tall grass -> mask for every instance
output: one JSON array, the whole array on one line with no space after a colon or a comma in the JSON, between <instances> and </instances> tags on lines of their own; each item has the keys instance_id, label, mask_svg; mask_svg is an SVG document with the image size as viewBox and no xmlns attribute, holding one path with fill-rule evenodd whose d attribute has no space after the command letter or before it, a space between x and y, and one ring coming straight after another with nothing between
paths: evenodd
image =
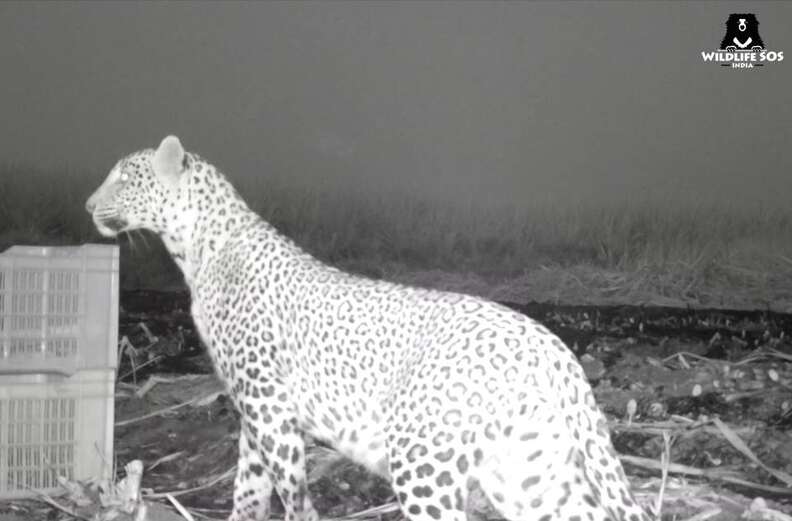
<instances>
[{"instance_id":1,"label":"tall grass","mask_svg":"<svg viewBox=\"0 0 792 521\"><path fill-rule=\"evenodd\" d=\"M484 206L471 202L439 202L416 195L380 195L335 191L298 193L287 187L268 197L273 202L262 204L257 210L274 224L322 257L337 262L353 259L368 259L374 262L399 262L419 268L472 270L483 273L516 274L541 264L568 266L582 264L625 271L674 265L693 267L714 263L738 264L757 269L782 267L792 254L792 209L728 205L715 202L690 204L671 201L635 200L604 204L593 201L526 202Z\"/></svg>"},{"instance_id":2,"label":"tall grass","mask_svg":"<svg viewBox=\"0 0 792 521\"><path fill-rule=\"evenodd\" d=\"M253 209L320 259L371 275L388 277L392 271L430 270L474 274L504 281L544 266L563 268L581 266L626 273L660 273L688 280L716 279L738 285L751 277L785 276L792 273L792 210L783 207L741 206L713 202L699 203L645 199L604 204L593 201L527 201L520 203L482 205L473 201L442 201L413 193L379 193L375 190L308 186L272 179L263 184L242 180L237 185ZM68 172L55 172L14 165L0 166L0 249L19 243L59 244L80 243L97 238L84 208L84 200L100 181L100 177ZM166 256L156 240L136 241L138 252L128 252L126 285L151 285L150 274L162 271ZM169 277L176 276L172 266L164 267Z\"/></svg>"}]
</instances>

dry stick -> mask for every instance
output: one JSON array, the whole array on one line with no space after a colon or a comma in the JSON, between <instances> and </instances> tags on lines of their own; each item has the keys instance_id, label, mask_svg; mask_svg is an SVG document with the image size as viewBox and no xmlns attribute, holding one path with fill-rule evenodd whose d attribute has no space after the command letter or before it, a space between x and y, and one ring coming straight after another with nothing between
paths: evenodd
<instances>
[{"instance_id":1,"label":"dry stick","mask_svg":"<svg viewBox=\"0 0 792 521\"><path fill-rule=\"evenodd\" d=\"M114 422L116 427L122 426L142 421L146 419L164 414L198 402L207 396L200 396L202 397L195 398L186 402L163 408L136 418Z\"/></svg>"},{"instance_id":2,"label":"dry stick","mask_svg":"<svg viewBox=\"0 0 792 521\"><path fill-rule=\"evenodd\" d=\"M718 418L714 418L708 422L717 428L719 434L723 437L736 449L764 470L788 485L792 485L792 476L784 472L769 467L760 461L736 433ZM677 464L667 466L661 465L659 470L666 472L671 468L673 472L700 476L729 482L774 493L785 495L792 495L792 489L762 485L719 473ZM637 465L649 468L658 469L657 464L652 460L631 456L621 456L622 459ZM685 430L706 428L707 424L703 423L695 426L686 427ZM666 435L667 431L663 431L663 435Z\"/></svg>"},{"instance_id":3,"label":"dry stick","mask_svg":"<svg viewBox=\"0 0 792 521\"><path fill-rule=\"evenodd\" d=\"M382 505L370 508L359 512L336 518L330 518L325 521L351 521L369 517L374 515L379 516L394 512L398 512L400 508L397 502L393 501Z\"/></svg>"},{"instance_id":4,"label":"dry stick","mask_svg":"<svg viewBox=\"0 0 792 521\"><path fill-rule=\"evenodd\" d=\"M792 496L792 488L780 487L754 483L743 479L728 475L705 469L701 469L680 464L670 463L668 471L672 473L688 475L723 481L770 493L787 496ZM621 455L620 459L630 464L653 470L662 470L661 464L651 459L641 457L626 455Z\"/></svg>"},{"instance_id":5,"label":"dry stick","mask_svg":"<svg viewBox=\"0 0 792 521\"><path fill-rule=\"evenodd\" d=\"M187 511L194 517L195 517L209 521L225 521L228 514L228 510L223 510L224 517L222 519L211 517L205 514L198 511L194 507ZM272 519L274 518L269 518Z\"/></svg>"},{"instance_id":6,"label":"dry stick","mask_svg":"<svg viewBox=\"0 0 792 521\"><path fill-rule=\"evenodd\" d=\"M792 476L785 472L769 467L759 460L757 456L752 452L741 438L723 422L718 417L712 419L713 424L720 430L722 434L732 445L736 449L757 465L780 481L784 482L788 486L792 486Z\"/></svg>"},{"instance_id":7,"label":"dry stick","mask_svg":"<svg viewBox=\"0 0 792 521\"><path fill-rule=\"evenodd\" d=\"M134 391L134 396L139 399L143 398L148 392L156 386L159 380L156 376L152 376L147 379L145 383L139 387Z\"/></svg>"},{"instance_id":8,"label":"dry stick","mask_svg":"<svg viewBox=\"0 0 792 521\"><path fill-rule=\"evenodd\" d=\"M792 355L779 351L775 349L771 349L767 354L792 362Z\"/></svg>"},{"instance_id":9,"label":"dry stick","mask_svg":"<svg viewBox=\"0 0 792 521\"><path fill-rule=\"evenodd\" d=\"M681 424L670 421L634 423L628 424L620 420L608 421L609 428L613 431L628 432L636 432L648 435L662 436L663 432L668 431L675 436L682 437L691 435L698 431L702 431L707 434L714 435L722 435L722 432L711 424L710 420L693 422L685 424ZM750 431L751 429L747 427L737 429L733 429L735 432Z\"/></svg>"},{"instance_id":10,"label":"dry stick","mask_svg":"<svg viewBox=\"0 0 792 521\"><path fill-rule=\"evenodd\" d=\"M39 500L46 503L59 510L78 519L81 519L85 521L92 521L86 517L76 513L67 507L59 504L53 498L48 495L30 486L25 484L20 486L27 489L31 492L36 495ZM13 481L11 484L13 485Z\"/></svg>"},{"instance_id":11,"label":"dry stick","mask_svg":"<svg viewBox=\"0 0 792 521\"><path fill-rule=\"evenodd\" d=\"M163 383L169 384L178 382L185 379L191 380L193 375L186 375L178 377L164 377L156 375L153 375L148 378L144 384L137 388L134 394L138 398L142 398L152 389L158 384ZM162 358L160 354L157 359Z\"/></svg>"},{"instance_id":12,"label":"dry stick","mask_svg":"<svg viewBox=\"0 0 792 521\"><path fill-rule=\"evenodd\" d=\"M177 491L146 494L145 498L159 499L160 498L167 498L168 495L176 497L175 496L183 495L208 488L224 480L234 476L236 469L236 465L230 469L212 480L204 484L194 488Z\"/></svg>"},{"instance_id":13,"label":"dry stick","mask_svg":"<svg viewBox=\"0 0 792 521\"><path fill-rule=\"evenodd\" d=\"M193 515L205 520L212 521L225 521L228 517L229 513L229 509L211 509L207 508L191 507L190 511ZM271 516L268 521L277 521L277 518ZM218 514L221 517L213 517Z\"/></svg>"},{"instance_id":14,"label":"dry stick","mask_svg":"<svg viewBox=\"0 0 792 521\"><path fill-rule=\"evenodd\" d=\"M130 364L132 368L133 382L135 385L137 384L135 363L134 356L128 354L128 350L132 350L135 355L137 351L131 343L126 335L124 335L119 343L120 345L120 354L119 358L122 359L125 354L126 354L130 361Z\"/></svg>"},{"instance_id":15,"label":"dry stick","mask_svg":"<svg viewBox=\"0 0 792 521\"><path fill-rule=\"evenodd\" d=\"M144 322L139 322L138 325L140 329L142 329L149 342L149 348L158 341L158 337L152 334L150 330Z\"/></svg>"},{"instance_id":16,"label":"dry stick","mask_svg":"<svg viewBox=\"0 0 792 521\"><path fill-rule=\"evenodd\" d=\"M153 358L137 366L134 366L134 362L132 362L133 368L129 371L120 377L119 376L119 381L129 376L134 374L141 369L151 364L155 363L165 357L162 355L158 355ZM136 377L135 380L136 382Z\"/></svg>"},{"instance_id":17,"label":"dry stick","mask_svg":"<svg viewBox=\"0 0 792 521\"><path fill-rule=\"evenodd\" d=\"M732 366L744 365L758 360L762 360L768 358L779 358L783 360L792 362L792 355L771 348L771 349L757 353L753 353L742 359L731 364Z\"/></svg>"},{"instance_id":18,"label":"dry stick","mask_svg":"<svg viewBox=\"0 0 792 521\"><path fill-rule=\"evenodd\" d=\"M163 456L150 465L147 469L147 471L151 471L158 466L163 463L169 462L180 457L185 454L185 451L180 451Z\"/></svg>"},{"instance_id":19,"label":"dry stick","mask_svg":"<svg viewBox=\"0 0 792 521\"><path fill-rule=\"evenodd\" d=\"M197 514L208 518L209 516L205 515L206 512L210 513L227 514L229 509L213 508L195 507L191 507L190 511L197 513Z\"/></svg>"},{"instance_id":20,"label":"dry stick","mask_svg":"<svg viewBox=\"0 0 792 521\"><path fill-rule=\"evenodd\" d=\"M720 361L705 357L692 352L686 351L680 351L662 359L662 362L666 363L680 356L686 356L706 362L713 364L720 365L721 363Z\"/></svg>"},{"instance_id":21,"label":"dry stick","mask_svg":"<svg viewBox=\"0 0 792 521\"><path fill-rule=\"evenodd\" d=\"M738 400L746 398L750 398L758 395L767 393L767 390L763 388L763 389L725 394L724 393L722 397L724 402L728 403L732 403Z\"/></svg>"},{"instance_id":22,"label":"dry stick","mask_svg":"<svg viewBox=\"0 0 792 521\"><path fill-rule=\"evenodd\" d=\"M65 506L61 505L49 496L40 492L36 492L38 495L40 500L61 511L75 518L80 519L86 521L90 521L90 519L84 516L77 513Z\"/></svg>"},{"instance_id":23,"label":"dry stick","mask_svg":"<svg viewBox=\"0 0 792 521\"><path fill-rule=\"evenodd\" d=\"M167 494L165 496L168 500L179 513L183 517L188 521L195 521L194 517L190 514L180 502L171 494Z\"/></svg>"},{"instance_id":24,"label":"dry stick","mask_svg":"<svg viewBox=\"0 0 792 521\"><path fill-rule=\"evenodd\" d=\"M723 512L721 509L716 507L699 513L683 521L705 521L710 518Z\"/></svg>"},{"instance_id":25,"label":"dry stick","mask_svg":"<svg viewBox=\"0 0 792 521\"><path fill-rule=\"evenodd\" d=\"M665 490L668 478L668 470L670 462L670 436L668 431L664 431L663 434L664 449L661 458L661 465L662 469L661 476L661 483L657 498L655 511L656 519L662 519L662 509Z\"/></svg>"}]
</instances>

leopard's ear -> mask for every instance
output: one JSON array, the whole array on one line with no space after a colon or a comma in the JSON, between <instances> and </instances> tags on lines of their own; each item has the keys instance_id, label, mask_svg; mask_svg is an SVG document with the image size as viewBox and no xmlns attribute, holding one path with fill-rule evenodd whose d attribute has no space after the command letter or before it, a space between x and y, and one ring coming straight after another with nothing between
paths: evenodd
<instances>
[{"instance_id":1,"label":"leopard's ear","mask_svg":"<svg viewBox=\"0 0 792 521\"><path fill-rule=\"evenodd\" d=\"M179 140L176 136L171 135L164 138L155 153L153 158L152 165L155 173L161 181L169 188L174 190L178 189L180 177L184 169L186 155L183 147Z\"/></svg>"}]
</instances>

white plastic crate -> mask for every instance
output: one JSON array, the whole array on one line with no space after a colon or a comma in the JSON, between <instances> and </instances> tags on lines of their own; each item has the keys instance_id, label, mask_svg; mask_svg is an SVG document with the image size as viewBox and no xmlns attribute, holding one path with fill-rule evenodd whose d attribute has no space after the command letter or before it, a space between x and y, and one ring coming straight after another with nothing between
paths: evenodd
<instances>
[{"instance_id":1,"label":"white plastic crate","mask_svg":"<svg viewBox=\"0 0 792 521\"><path fill-rule=\"evenodd\" d=\"M51 247L13 246L0 255L0 374L55 372L68 375L82 369L116 368L117 364L119 251L117 246L89 244L77 247Z\"/></svg>"},{"instance_id":2,"label":"white plastic crate","mask_svg":"<svg viewBox=\"0 0 792 521\"><path fill-rule=\"evenodd\" d=\"M0 375L0 500L31 496L37 491L53 494L59 490L57 476L63 476L69 480L90 478L109 479L112 468L115 369L100 369L79 371L70 377L52 374L26 374Z\"/></svg>"}]
</instances>

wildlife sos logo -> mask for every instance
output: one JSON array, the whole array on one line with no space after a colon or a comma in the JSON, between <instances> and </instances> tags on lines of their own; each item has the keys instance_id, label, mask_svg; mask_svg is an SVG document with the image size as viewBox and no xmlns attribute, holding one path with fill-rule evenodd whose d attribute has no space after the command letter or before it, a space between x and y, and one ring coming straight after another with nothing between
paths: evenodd
<instances>
[{"instance_id":1,"label":"wildlife sos logo","mask_svg":"<svg viewBox=\"0 0 792 521\"><path fill-rule=\"evenodd\" d=\"M701 51L702 59L706 62L714 62L726 67L738 69L746 69L763 66L768 63L780 62L784 60L783 51L768 50L765 46L764 42L759 33L759 23L755 15L751 13L734 13L729 15L726 24L726 33L722 40L719 49L712 51Z\"/></svg>"}]
</instances>

